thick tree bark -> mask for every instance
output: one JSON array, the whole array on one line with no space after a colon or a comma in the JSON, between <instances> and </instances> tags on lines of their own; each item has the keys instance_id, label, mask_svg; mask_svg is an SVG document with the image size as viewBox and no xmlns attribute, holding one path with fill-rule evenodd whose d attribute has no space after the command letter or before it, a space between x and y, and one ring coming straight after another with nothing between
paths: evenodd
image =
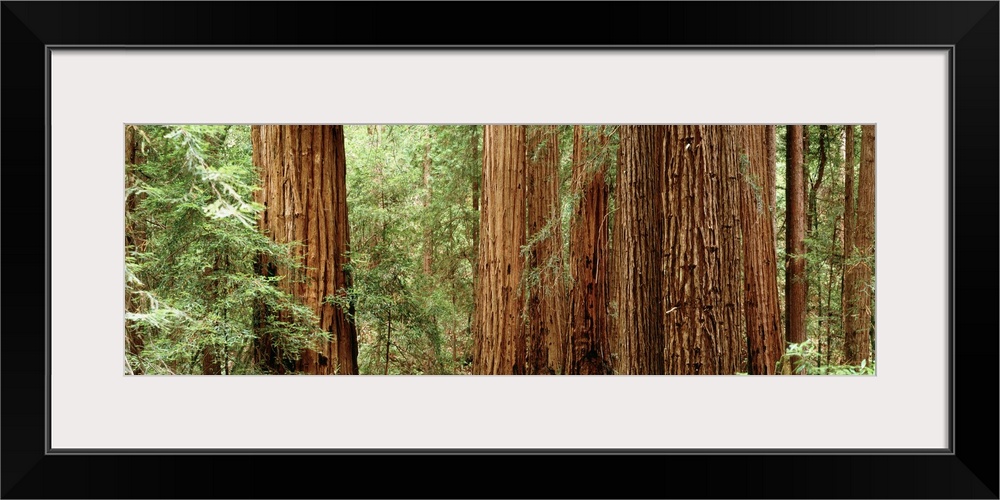
<instances>
[{"instance_id":1,"label":"thick tree bark","mask_svg":"<svg viewBox=\"0 0 1000 500\"><path fill-rule=\"evenodd\" d=\"M666 341L666 374L731 374L739 371L742 336L741 326L739 236L737 157L738 139L733 126L668 126L666 133L666 174L663 179L666 223L664 238L665 269L663 294L665 299L663 318Z\"/></svg>"},{"instance_id":2,"label":"thick tree bark","mask_svg":"<svg viewBox=\"0 0 1000 500\"><path fill-rule=\"evenodd\" d=\"M534 277L529 280L527 311L527 369L529 374L564 374L564 354L567 342L565 323L565 297L563 283L562 239L559 190L559 161L558 130L557 126L527 126L526 189L527 233L531 246L527 255L529 268Z\"/></svg>"},{"instance_id":3,"label":"thick tree bark","mask_svg":"<svg viewBox=\"0 0 1000 500\"><path fill-rule=\"evenodd\" d=\"M482 195L480 210L480 237L477 279L475 287L474 349L473 374L524 374L526 370L525 328L522 320L523 298L521 283L523 264L520 249L525 243L525 128L521 126L505 126L485 125L484 132Z\"/></svg>"},{"instance_id":4,"label":"thick tree bark","mask_svg":"<svg viewBox=\"0 0 1000 500\"><path fill-rule=\"evenodd\" d=\"M777 264L775 232L773 222L775 164L773 126L741 126L741 140L740 169L741 176L740 189L743 260L744 296L744 311L748 345L747 370L749 374L776 374L776 365L784 350L783 346L777 280Z\"/></svg>"},{"instance_id":5,"label":"thick tree bark","mask_svg":"<svg viewBox=\"0 0 1000 500\"><path fill-rule=\"evenodd\" d=\"M854 300L848 303L848 313L849 323L846 328L845 349L845 357L848 364L857 365L870 358L870 332L872 321L872 310L873 292L871 286L873 279L873 270L869 264L874 255L875 213L875 125L862 125L862 152L859 172L855 232L854 238L855 246L852 258L848 262L848 280Z\"/></svg>"},{"instance_id":6,"label":"thick tree bark","mask_svg":"<svg viewBox=\"0 0 1000 500\"><path fill-rule=\"evenodd\" d=\"M289 277L281 281L281 288L312 308L320 320L318 327L330 334L330 341L302 352L296 366L297 371L309 374L358 374L356 327L343 310L324 300L350 287L350 278L345 268L349 243L343 126L326 125L290 126L263 125L252 127L253 159L261 174L262 189L257 193L257 200L265 206L260 226L273 240L280 243L300 242L293 254L305 267L292 275L288 269L275 268L263 258L257 265L261 273L274 273ZM273 364L280 363L282 353L265 353L274 370L283 371ZM260 339L265 351L273 350L272 339Z\"/></svg>"},{"instance_id":7,"label":"thick tree bark","mask_svg":"<svg viewBox=\"0 0 1000 500\"><path fill-rule=\"evenodd\" d=\"M620 128L619 168L617 173L612 266L612 288L608 313L612 319L614 369L617 374L664 374L664 355L662 275L663 207L662 177L664 168L663 151L665 134L663 126L637 126L627 125Z\"/></svg>"},{"instance_id":8,"label":"thick tree bark","mask_svg":"<svg viewBox=\"0 0 1000 500\"><path fill-rule=\"evenodd\" d=\"M608 141L602 126L596 138L588 136L582 126L576 125L573 130L572 193L576 197L575 208L571 224L570 269L573 284L570 294L569 328L570 332L569 373L590 375L611 374L610 348L608 336L607 299L608 240L607 203L608 187L605 179L608 163L605 153Z\"/></svg>"},{"instance_id":9,"label":"thick tree bark","mask_svg":"<svg viewBox=\"0 0 1000 500\"><path fill-rule=\"evenodd\" d=\"M801 149L803 142L803 125L788 125L787 130L786 196L786 310L785 327L788 343L800 343L806 340L805 322L806 318L806 268L804 240L805 231L804 208L803 153Z\"/></svg>"}]
</instances>

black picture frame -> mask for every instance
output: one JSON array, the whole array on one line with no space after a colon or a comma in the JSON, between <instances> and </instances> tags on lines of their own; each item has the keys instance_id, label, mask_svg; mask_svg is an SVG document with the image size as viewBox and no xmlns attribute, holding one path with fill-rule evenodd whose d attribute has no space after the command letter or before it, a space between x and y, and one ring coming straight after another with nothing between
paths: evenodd
<instances>
[{"instance_id":1,"label":"black picture frame","mask_svg":"<svg viewBox=\"0 0 1000 500\"><path fill-rule=\"evenodd\" d=\"M3 498L384 497L481 497L900 498L998 498L997 296L998 191L999 2L710 2L522 3L124 2L3 2L2 12L2 124L6 244L2 250L8 273L0 354L2 374L2 494ZM51 47L169 46L215 47L282 46L494 46L693 47L947 47L950 52L953 102L950 127L952 134L949 303L952 317L951 446L947 453L730 453L640 454L624 451L597 454L532 452L299 454L295 453L158 453L52 454L47 446L47 352L48 308L48 57Z\"/></svg>"}]
</instances>

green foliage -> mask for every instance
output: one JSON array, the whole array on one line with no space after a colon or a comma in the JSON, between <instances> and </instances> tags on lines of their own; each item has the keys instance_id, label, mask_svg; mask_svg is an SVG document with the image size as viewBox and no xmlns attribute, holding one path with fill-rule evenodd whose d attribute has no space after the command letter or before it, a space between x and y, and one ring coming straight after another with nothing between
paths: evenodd
<instances>
[{"instance_id":1,"label":"green foliage","mask_svg":"<svg viewBox=\"0 0 1000 500\"><path fill-rule=\"evenodd\" d=\"M126 166L126 370L131 373L200 373L217 365L226 374L260 373L257 344L264 336L285 355L288 368L301 350L329 340L311 309L276 286L296 275L302 264L291 257L292 245L275 245L257 226L263 207L253 199L260 180L253 165L249 126L133 126L139 160ZM362 374L468 374L472 358L473 284L476 272L482 163L482 126L345 126L349 225L349 287L325 298L349 313L359 329L359 369ZM874 266L874 258L843 257L844 184L843 179L842 125L825 128L827 140L824 178L815 193L814 223L808 233L805 252L808 286L807 342L791 346L779 365L782 370L814 374L871 374L874 366L843 366L842 270L853 265ZM572 181L573 126L559 125L561 211L539 231L527 236L524 254L544 239L562 232L563 252L524 270L524 285L536 284L543 273L551 272L568 280L570 230L581 194ZM589 165L607 165L609 244L613 246L614 198L619 143L617 127L608 126L608 146L590 151ZM785 126L778 126L776 223L780 295L784 290ZM810 189L819 175L819 135L823 129L812 125L805 174ZM740 170L752 190L758 210L763 208L765 179L748 178L746 155L739 157ZM268 276L268 269L260 269L261 259L290 272L287 276ZM594 142L600 127L582 126L587 141ZM608 301L608 314L612 320L619 314L616 302ZM860 162L860 132L856 133L855 162Z\"/></svg>"},{"instance_id":2,"label":"green foliage","mask_svg":"<svg viewBox=\"0 0 1000 500\"><path fill-rule=\"evenodd\" d=\"M875 375L875 363L870 364L864 359L860 366L825 364L822 353L818 350L818 346L813 338L798 344L789 344L784 355L780 359L777 366L778 373L789 374L820 375Z\"/></svg>"},{"instance_id":3,"label":"green foliage","mask_svg":"<svg viewBox=\"0 0 1000 500\"><path fill-rule=\"evenodd\" d=\"M361 373L430 374L458 373L467 370L465 359L471 355L472 280L476 256L475 240L479 222L477 186L481 175L481 127L463 126L345 126L347 162L348 206L352 243L350 257L353 284L344 297L328 299L343 304L352 301L356 304L355 320L359 331L359 364ZM430 165L426 187L424 183L424 164ZM422 266L425 253L430 257L428 270Z\"/></svg>"},{"instance_id":4,"label":"green foliage","mask_svg":"<svg viewBox=\"0 0 1000 500\"><path fill-rule=\"evenodd\" d=\"M126 328L138 343L127 351L127 369L133 373L201 373L205 355L213 356L223 373L256 373L252 358L252 345L261 334L271 334L276 345L287 347L291 354L326 335L317 328L313 312L273 285L280 277L264 277L253 268L258 255L292 268L300 265L289 258L288 247L274 244L256 229L256 217L263 207L252 201L257 178L250 159L249 126L136 126L145 153L137 164L125 166L132 182L125 197L133 197L134 209L127 212L126 233L132 245L126 248ZM281 312L290 319L282 322L272 319L255 328L254 315L265 307L274 314Z\"/></svg>"}]
</instances>

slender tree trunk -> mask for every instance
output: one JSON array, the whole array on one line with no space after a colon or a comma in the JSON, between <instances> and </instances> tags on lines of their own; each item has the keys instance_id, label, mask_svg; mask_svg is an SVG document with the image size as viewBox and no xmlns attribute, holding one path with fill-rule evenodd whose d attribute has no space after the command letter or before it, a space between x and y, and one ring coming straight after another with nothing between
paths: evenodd
<instances>
[{"instance_id":1,"label":"slender tree trunk","mask_svg":"<svg viewBox=\"0 0 1000 500\"><path fill-rule=\"evenodd\" d=\"M295 256L306 266L289 277L289 270L279 268L274 272L291 278L280 281L282 289L297 297L314 310L319 319L319 327L330 334L331 341L302 352L296 366L298 371L310 374L358 374L356 327L345 311L325 301L326 297L338 294L350 287L350 277L345 267L349 242L343 126L286 126L264 125L253 127L254 159L261 175L263 189L258 192L258 201L266 206L260 227L275 241L281 243L296 241L302 244L295 247ZM258 266L263 271L270 264L263 260ZM274 339L265 339L266 345Z\"/></svg>"},{"instance_id":2,"label":"slender tree trunk","mask_svg":"<svg viewBox=\"0 0 1000 500\"><path fill-rule=\"evenodd\" d=\"M137 126L128 124L125 128L125 178L126 186L125 213L126 225L125 238L126 252L140 252L145 250L146 234L144 224L134 219L134 215L142 198L140 194L127 192L136 185L136 166L145 162L139 146L137 134ZM135 326L126 321L125 336L125 347L128 353L137 358L144 350L144 339ZM130 312L139 312L142 307L140 299L134 294L127 292L126 301L126 309ZM143 374L142 366L130 366L131 373L135 375Z\"/></svg>"},{"instance_id":3,"label":"slender tree trunk","mask_svg":"<svg viewBox=\"0 0 1000 500\"><path fill-rule=\"evenodd\" d=\"M818 218L817 211L819 190L820 190L824 176L827 159L826 150L826 137L828 126L822 124L819 128L820 132L819 137L819 162L817 176L810 187L808 193L808 202L809 204L807 216L807 233L812 234L818 225Z\"/></svg>"},{"instance_id":4,"label":"slender tree trunk","mask_svg":"<svg viewBox=\"0 0 1000 500\"><path fill-rule=\"evenodd\" d=\"M564 372L564 352L567 344L565 322L565 295L563 287L563 276L561 216L561 206L559 194L559 161L558 130L557 126L528 126L527 130L526 187L527 234L531 243L528 255L528 265L533 277L529 281L527 312L527 368L529 374L560 374Z\"/></svg>"},{"instance_id":5,"label":"slender tree trunk","mask_svg":"<svg viewBox=\"0 0 1000 500\"><path fill-rule=\"evenodd\" d=\"M664 236L665 273L663 293L665 300L663 317L666 340L666 374L732 374L739 370L742 335L741 331L738 233L737 137L733 126L668 126L666 130L666 173L664 180L666 226Z\"/></svg>"},{"instance_id":6,"label":"slender tree trunk","mask_svg":"<svg viewBox=\"0 0 1000 500\"><path fill-rule=\"evenodd\" d=\"M617 173L611 298L609 313L612 319L614 370L620 374L663 374L665 369L664 356L662 273L663 215L664 126L626 126L620 128L619 168Z\"/></svg>"},{"instance_id":7,"label":"slender tree trunk","mask_svg":"<svg viewBox=\"0 0 1000 500\"><path fill-rule=\"evenodd\" d=\"M787 129L787 145L786 184L787 188L786 227L786 330L788 343L800 343L806 340L805 324L806 320L806 267L804 241L804 209L803 154L801 150L803 125L789 125ZM793 368L796 360L792 360Z\"/></svg>"},{"instance_id":8,"label":"slender tree trunk","mask_svg":"<svg viewBox=\"0 0 1000 500\"><path fill-rule=\"evenodd\" d=\"M610 346L608 336L607 299L608 237L607 214L608 189L605 177L608 166L606 151L608 142L603 125L595 138L588 136L583 126L575 125L573 131L572 192L577 199L571 225L570 270L573 284L570 295L569 328L570 332L569 373L590 375L611 374Z\"/></svg>"},{"instance_id":9,"label":"slender tree trunk","mask_svg":"<svg viewBox=\"0 0 1000 500\"><path fill-rule=\"evenodd\" d=\"M774 128L770 126L741 126L740 191L745 305L744 309L748 348L747 369L748 374L775 374L777 363L784 351L783 345L777 281L777 259L773 209L775 202L775 149Z\"/></svg>"},{"instance_id":10,"label":"slender tree trunk","mask_svg":"<svg viewBox=\"0 0 1000 500\"><path fill-rule=\"evenodd\" d=\"M810 150L811 131L809 125L802 125L803 138L802 162L803 204L803 254L808 254L810 250L808 246L805 242L805 238L810 235L810 225L808 211L808 197L810 185L810 166L809 162ZM809 274L810 270L807 265L802 275L803 285L805 290L803 294L805 298L805 312L806 324L808 324L811 312L810 293L810 285Z\"/></svg>"},{"instance_id":11,"label":"slender tree trunk","mask_svg":"<svg viewBox=\"0 0 1000 500\"><path fill-rule=\"evenodd\" d=\"M849 332L852 332L857 321L857 294L855 281L856 275L852 262L855 258L855 233L856 209L854 178L855 125L845 125L845 168L844 179L845 183L844 202L844 251L843 249L844 263L842 267L842 309L845 340L844 345L845 356L847 353Z\"/></svg>"},{"instance_id":12,"label":"slender tree trunk","mask_svg":"<svg viewBox=\"0 0 1000 500\"><path fill-rule=\"evenodd\" d=\"M873 292L871 286L873 279L873 269L869 266L874 256L875 214L875 125L862 125L862 151L858 182L854 253L849 262L849 281L852 286L853 302L849 304L849 316L851 320L846 332L845 345L846 364L858 365L864 360L870 360L870 351Z\"/></svg>"},{"instance_id":13,"label":"slender tree trunk","mask_svg":"<svg viewBox=\"0 0 1000 500\"><path fill-rule=\"evenodd\" d=\"M484 130L483 177L480 219L480 238L477 280L475 291L474 353L473 370L474 374L524 374L526 370L525 331L522 319L523 299L521 284L523 261L519 250L525 243L525 130L523 126L504 126L486 125Z\"/></svg>"},{"instance_id":14,"label":"slender tree trunk","mask_svg":"<svg viewBox=\"0 0 1000 500\"><path fill-rule=\"evenodd\" d=\"M833 234L827 262L828 269L827 290L826 303L821 316L824 327L825 325L826 341L827 365L830 365L830 352L832 351L831 340L831 325L834 315L832 311L832 288L834 281L834 275L835 255L837 244L838 229L840 224L840 215L833 221Z\"/></svg>"}]
</instances>

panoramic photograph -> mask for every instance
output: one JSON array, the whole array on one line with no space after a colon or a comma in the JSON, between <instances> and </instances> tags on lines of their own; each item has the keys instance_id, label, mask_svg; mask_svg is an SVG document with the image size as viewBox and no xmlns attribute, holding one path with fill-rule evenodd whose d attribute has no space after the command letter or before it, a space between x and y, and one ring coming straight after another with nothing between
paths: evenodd
<instances>
[{"instance_id":1,"label":"panoramic photograph","mask_svg":"<svg viewBox=\"0 0 1000 500\"><path fill-rule=\"evenodd\" d=\"M875 125L864 124L746 125L287 125L177 125L131 124L124 126L124 375L874 375L876 371L875 290Z\"/></svg>"}]
</instances>

